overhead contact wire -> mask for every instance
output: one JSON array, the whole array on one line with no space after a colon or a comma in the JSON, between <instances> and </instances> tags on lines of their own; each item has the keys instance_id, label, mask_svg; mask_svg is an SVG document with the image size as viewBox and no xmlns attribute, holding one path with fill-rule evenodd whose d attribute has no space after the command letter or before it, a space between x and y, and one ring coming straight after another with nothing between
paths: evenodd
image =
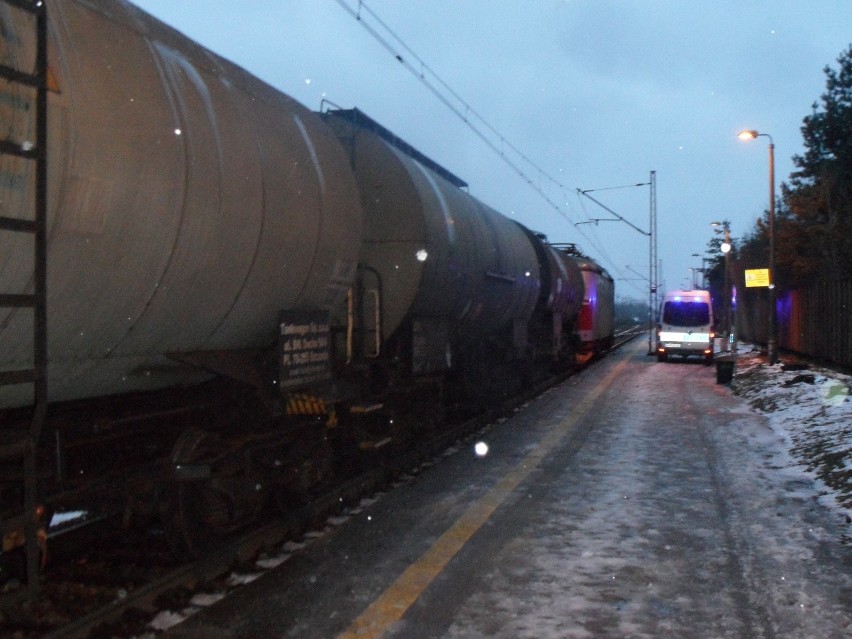
<instances>
[{"instance_id":1,"label":"overhead contact wire","mask_svg":"<svg viewBox=\"0 0 852 639\"><path fill-rule=\"evenodd\" d=\"M561 190L562 200L567 202L569 189L539 166L504 136L446 82L415 52L362 0L358 0L357 9L353 9L345 0L334 0L347 12L383 47L401 64L421 82L434 96L457 116L489 148L495 153L531 188L553 209L573 226L575 231L597 250L601 261L606 263L610 271L624 279L623 272L607 253L597 236L592 237L585 232L560 205L553 200L518 164L510 159L501 147L470 121L471 117L480 122L488 132L534 170L542 177ZM388 39L362 18L362 12L369 15L417 64L419 69L410 63ZM441 92L438 87L427 79L427 73L455 100L457 104Z\"/></svg>"},{"instance_id":2,"label":"overhead contact wire","mask_svg":"<svg viewBox=\"0 0 852 639\"><path fill-rule=\"evenodd\" d=\"M345 0L334 0L344 9L399 62L416 77L448 108L460 119L525 182L534 190L560 215L577 228L576 224L569 214L557 203L515 162L485 133L470 121L471 116L504 145L547 180L564 191L568 189L535 163L507 139L442 79L386 24L363 1L359 0L357 9L353 9ZM397 48L362 18L362 11L366 13L385 31L419 64L420 71L403 56ZM462 108L456 105L431 82L426 78L427 73L457 101ZM581 230L577 229L580 234L589 239Z\"/></svg>"}]
</instances>

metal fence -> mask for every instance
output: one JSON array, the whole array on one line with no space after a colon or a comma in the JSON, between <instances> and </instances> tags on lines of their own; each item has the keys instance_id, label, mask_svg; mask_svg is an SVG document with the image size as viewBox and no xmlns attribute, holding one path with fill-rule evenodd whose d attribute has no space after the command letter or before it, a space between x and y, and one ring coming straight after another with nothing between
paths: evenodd
<instances>
[{"instance_id":1,"label":"metal fence","mask_svg":"<svg viewBox=\"0 0 852 639\"><path fill-rule=\"evenodd\" d=\"M778 292L776 301L777 319L777 337L779 347L812 358L852 368L852 279L818 282L804 288ZM769 301L768 290L764 288L745 289L741 276L737 281L736 320L737 330L741 339L760 344L767 343Z\"/></svg>"}]
</instances>

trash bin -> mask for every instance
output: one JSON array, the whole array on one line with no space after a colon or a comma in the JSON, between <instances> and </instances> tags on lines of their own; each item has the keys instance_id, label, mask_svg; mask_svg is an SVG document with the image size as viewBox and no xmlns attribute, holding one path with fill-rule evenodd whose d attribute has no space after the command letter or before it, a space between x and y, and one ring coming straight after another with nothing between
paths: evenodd
<instances>
[{"instance_id":1,"label":"trash bin","mask_svg":"<svg viewBox=\"0 0 852 639\"><path fill-rule=\"evenodd\" d=\"M715 359L716 371L716 384L727 384L731 382L733 377L735 365L735 361L733 358L721 356Z\"/></svg>"}]
</instances>

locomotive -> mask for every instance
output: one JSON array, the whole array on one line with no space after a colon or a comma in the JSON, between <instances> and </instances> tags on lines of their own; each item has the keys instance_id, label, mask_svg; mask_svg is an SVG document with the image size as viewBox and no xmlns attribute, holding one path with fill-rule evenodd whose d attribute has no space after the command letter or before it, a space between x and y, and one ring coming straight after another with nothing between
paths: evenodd
<instances>
[{"instance_id":1,"label":"locomotive","mask_svg":"<svg viewBox=\"0 0 852 639\"><path fill-rule=\"evenodd\" d=\"M356 109L311 110L123 0L56 0L49 5L47 172L47 324L49 409L40 447L42 493L77 482L106 456L125 468L145 466L147 480L123 483L123 500L151 492L171 539L181 551L199 555L211 532L226 532L260 511L271 498L289 500L327 482L343 459L355 459L424 438L453 406L473 411L515 393L544 372L571 367L612 345L614 284L606 271L571 245L557 245L471 196L462 180ZM0 372L32 367L33 314L18 308L0 308ZM0 1L0 66L25 70L35 65L35 44L25 11ZM28 219L33 193L33 167L26 159L0 154L0 218ZM25 148L34 139L33 90L0 79L3 144ZM0 230L0 293L33 290L30 244ZM12 433L26 418L32 392L24 383L0 386L0 428ZM14 471L3 476L1 526L20 494ZM108 443L132 431L127 454ZM156 433L169 433L165 451L151 443Z\"/></svg>"}]
</instances>

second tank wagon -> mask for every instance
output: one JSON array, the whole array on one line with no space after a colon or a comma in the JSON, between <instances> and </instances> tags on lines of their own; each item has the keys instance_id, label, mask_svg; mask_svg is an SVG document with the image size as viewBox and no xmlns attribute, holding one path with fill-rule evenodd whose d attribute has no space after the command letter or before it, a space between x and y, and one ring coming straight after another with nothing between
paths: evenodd
<instances>
[{"instance_id":1,"label":"second tank wagon","mask_svg":"<svg viewBox=\"0 0 852 639\"><path fill-rule=\"evenodd\" d=\"M381 286L381 326L385 338L402 337L400 331L415 331L435 342L420 353L437 353L438 361L414 363L417 368L449 368L454 352L464 348L464 344L519 327L525 327L535 308L541 286L538 257L525 229L459 188L460 181L357 110L328 112L325 116L346 147L360 192L365 218L365 235L360 258L362 265L372 270ZM523 331L518 331L518 348L523 350ZM428 325L430 334L419 329Z\"/></svg>"}]
</instances>

